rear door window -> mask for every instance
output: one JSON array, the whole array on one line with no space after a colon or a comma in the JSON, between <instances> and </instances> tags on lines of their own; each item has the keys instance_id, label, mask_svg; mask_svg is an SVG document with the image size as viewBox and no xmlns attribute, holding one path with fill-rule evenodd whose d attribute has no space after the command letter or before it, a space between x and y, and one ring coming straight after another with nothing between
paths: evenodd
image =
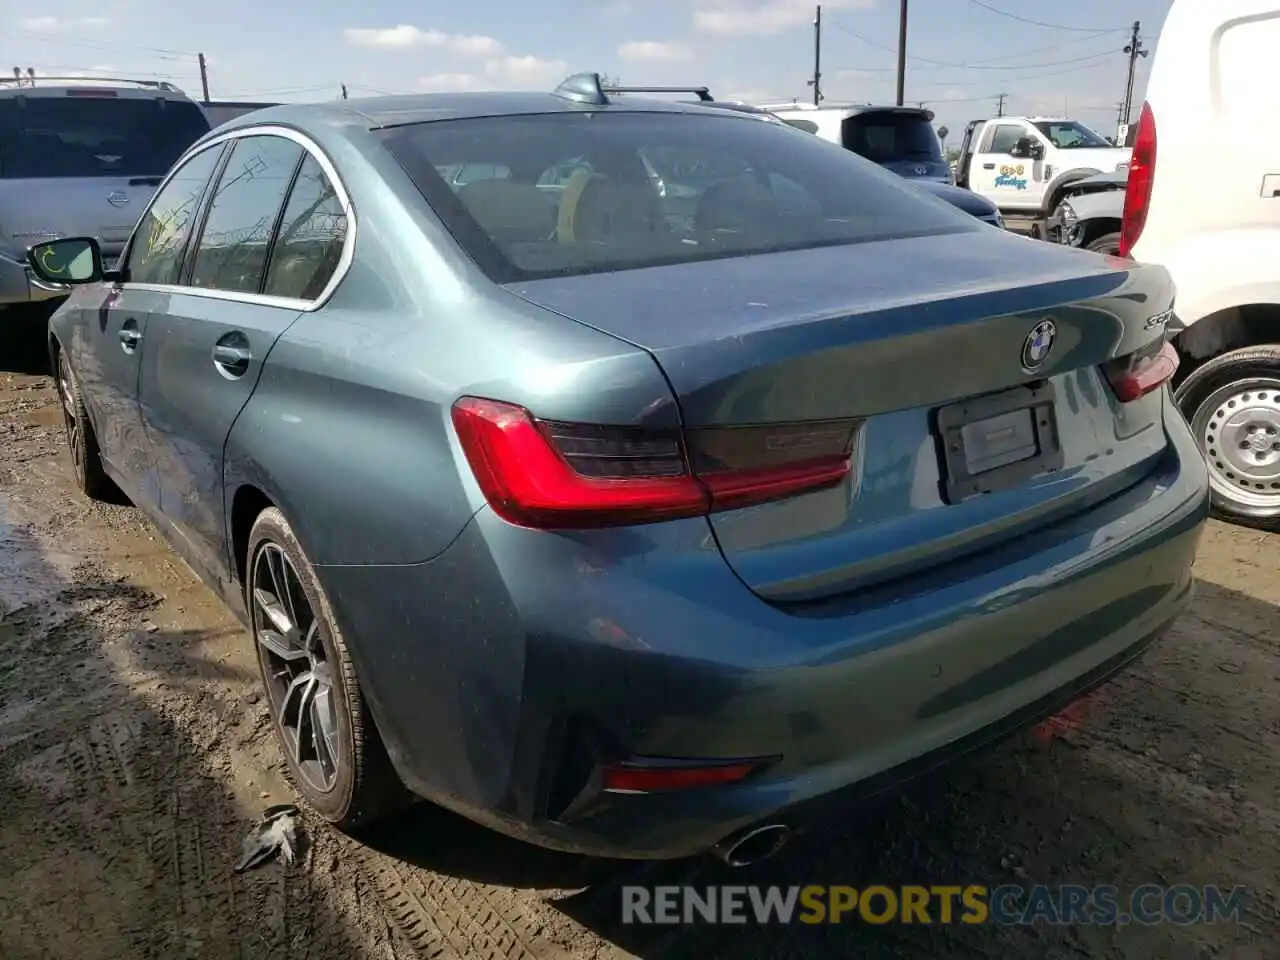
<instances>
[{"instance_id":1,"label":"rear door window","mask_svg":"<svg viewBox=\"0 0 1280 960\"><path fill-rule=\"evenodd\" d=\"M315 157L308 155L304 161L292 189L272 252L263 293L276 296L312 300L322 293L340 262L349 226L346 212L332 183Z\"/></svg>"},{"instance_id":2,"label":"rear door window","mask_svg":"<svg viewBox=\"0 0 1280 960\"><path fill-rule=\"evenodd\" d=\"M244 136L236 140L209 205L209 211L195 254L189 282L191 286L239 293L257 293L261 285L269 254L269 246L286 197L302 159L303 148L293 141L277 136Z\"/></svg>"},{"instance_id":3,"label":"rear door window","mask_svg":"<svg viewBox=\"0 0 1280 960\"><path fill-rule=\"evenodd\" d=\"M877 163L918 160L942 162L940 143L927 116L907 113L881 112L868 112L852 116L844 122L843 138L845 147Z\"/></svg>"},{"instance_id":4,"label":"rear door window","mask_svg":"<svg viewBox=\"0 0 1280 960\"><path fill-rule=\"evenodd\" d=\"M198 106L188 101L171 101L153 97L120 97L110 90L71 93L0 98L0 179L163 176L188 147L211 128Z\"/></svg>"}]
</instances>

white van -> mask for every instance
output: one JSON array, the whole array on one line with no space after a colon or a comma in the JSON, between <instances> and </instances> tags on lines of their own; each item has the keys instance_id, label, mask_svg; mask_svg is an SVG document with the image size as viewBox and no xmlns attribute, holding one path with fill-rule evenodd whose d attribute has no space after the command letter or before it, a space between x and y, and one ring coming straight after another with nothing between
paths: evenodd
<instances>
[{"instance_id":1,"label":"white van","mask_svg":"<svg viewBox=\"0 0 1280 960\"><path fill-rule=\"evenodd\" d=\"M1120 254L1166 266L1177 284L1176 318L1169 324L1187 371L1174 394L1208 460L1215 508L1225 518L1280 530L1280 127L1280 0L1174 0L1159 40L1134 143L1121 229Z\"/></svg>"}]
</instances>

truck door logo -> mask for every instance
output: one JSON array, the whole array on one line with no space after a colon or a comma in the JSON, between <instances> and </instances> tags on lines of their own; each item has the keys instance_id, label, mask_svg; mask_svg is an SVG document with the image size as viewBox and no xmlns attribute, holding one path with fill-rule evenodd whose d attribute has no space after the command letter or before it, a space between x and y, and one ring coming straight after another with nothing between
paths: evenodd
<instances>
[{"instance_id":1,"label":"truck door logo","mask_svg":"<svg viewBox=\"0 0 1280 960\"><path fill-rule=\"evenodd\" d=\"M1018 165L1004 165L999 168L999 174L994 183L995 188L1006 187L1018 190L1027 190L1027 181L1025 177L1025 165Z\"/></svg>"}]
</instances>

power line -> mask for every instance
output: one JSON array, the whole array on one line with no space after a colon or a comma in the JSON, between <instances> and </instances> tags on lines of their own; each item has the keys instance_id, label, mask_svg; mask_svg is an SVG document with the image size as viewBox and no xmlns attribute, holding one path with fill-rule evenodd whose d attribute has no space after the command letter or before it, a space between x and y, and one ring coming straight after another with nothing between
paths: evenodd
<instances>
[{"instance_id":1,"label":"power line","mask_svg":"<svg viewBox=\"0 0 1280 960\"><path fill-rule=\"evenodd\" d=\"M312 86L298 87L266 89L253 91L221 94L219 98L227 100L253 100L263 97L293 95L332 90L332 84L321 84Z\"/></svg>"},{"instance_id":2,"label":"power line","mask_svg":"<svg viewBox=\"0 0 1280 960\"><path fill-rule=\"evenodd\" d=\"M1017 64L994 66L987 66L1012 57L1025 57L1038 53L1058 49L1071 44L1086 42L1116 33L1125 32L1124 28L1113 28L1042 47L1034 48L1014 54L1005 54L990 58L962 63L939 60L917 55L908 55L908 60L937 67L961 69L1022 69L1036 66L1036 64ZM837 29L876 49L896 54L897 50L893 47L883 44L828 18L828 23ZM873 68L887 70L891 68Z\"/></svg>"},{"instance_id":3,"label":"power line","mask_svg":"<svg viewBox=\"0 0 1280 960\"><path fill-rule=\"evenodd\" d=\"M18 32L24 34L30 41L52 43L62 46L74 46L110 52L131 51L147 53L157 59L167 60L171 59L191 62L196 60L196 54L167 48L151 47L123 43L64 37L59 35L55 37L39 31L19 30Z\"/></svg>"},{"instance_id":4,"label":"power line","mask_svg":"<svg viewBox=\"0 0 1280 960\"><path fill-rule=\"evenodd\" d=\"M1114 51L1106 51L1080 57L1056 61L1047 61L1041 64L986 65L980 64L940 64L934 67L921 67L920 70L939 69L958 69L991 72L1026 70L1036 67L1050 67L1093 63L1114 57ZM853 68L861 72L875 73L896 71L896 67L859 67Z\"/></svg>"},{"instance_id":5,"label":"power line","mask_svg":"<svg viewBox=\"0 0 1280 960\"><path fill-rule=\"evenodd\" d=\"M118 68L103 68L23 61L24 67L31 67L40 71L51 72L56 72L64 76L83 74L83 80L94 80L96 75L116 75L122 72L132 77L138 77L168 80L199 80L198 76L194 75L164 73L132 70L122 70Z\"/></svg>"},{"instance_id":6,"label":"power line","mask_svg":"<svg viewBox=\"0 0 1280 960\"><path fill-rule=\"evenodd\" d=\"M973 4L995 14L1017 21L1044 28L1073 32L1087 33L1092 32L1102 32L1097 28L1089 28L1069 26L1041 21L1029 18L1000 9L983 0L968 0Z\"/></svg>"}]
</instances>

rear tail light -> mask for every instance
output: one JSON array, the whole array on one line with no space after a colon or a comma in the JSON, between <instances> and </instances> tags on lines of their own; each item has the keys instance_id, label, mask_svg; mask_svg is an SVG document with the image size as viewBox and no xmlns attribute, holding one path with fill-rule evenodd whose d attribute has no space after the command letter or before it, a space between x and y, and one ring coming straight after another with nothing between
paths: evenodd
<instances>
[{"instance_id":1,"label":"rear tail light","mask_svg":"<svg viewBox=\"0 0 1280 960\"><path fill-rule=\"evenodd\" d=\"M1173 376L1179 365L1179 358L1174 346L1161 338L1146 347L1127 355L1108 362L1103 368L1117 398L1122 403L1131 402L1147 395L1165 385Z\"/></svg>"},{"instance_id":2,"label":"rear tail light","mask_svg":"<svg viewBox=\"0 0 1280 960\"><path fill-rule=\"evenodd\" d=\"M1157 159L1157 131L1154 116L1149 103L1144 103L1140 116L1131 157L1122 216L1119 255L1129 258L1145 227L1151 200Z\"/></svg>"},{"instance_id":3,"label":"rear tail light","mask_svg":"<svg viewBox=\"0 0 1280 960\"><path fill-rule=\"evenodd\" d=\"M462 448L479 485L492 509L509 522L533 528L586 528L652 522L699 515L776 500L837 485L851 474L851 456L858 420L694 430L688 433L537 420L522 406L467 396L453 404L452 417Z\"/></svg>"}]
</instances>

